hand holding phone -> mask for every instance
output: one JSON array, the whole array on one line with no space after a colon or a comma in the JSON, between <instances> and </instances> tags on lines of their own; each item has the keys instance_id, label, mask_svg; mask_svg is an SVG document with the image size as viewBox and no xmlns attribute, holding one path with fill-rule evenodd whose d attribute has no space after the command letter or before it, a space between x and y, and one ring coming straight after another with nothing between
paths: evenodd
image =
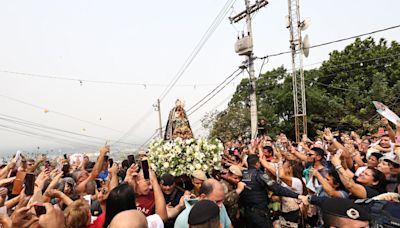
<instances>
[{"instance_id":1,"label":"hand holding phone","mask_svg":"<svg viewBox=\"0 0 400 228\"><path fill-rule=\"evenodd\" d=\"M111 168L112 167L114 162L112 158L109 158L108 160L109 164L109 168Z\"/></svg>"},{"instance_id":2,"label":"hand holding phone","mask_svg":"<svg viewBox=\"0 0 400 228\"><path fill-rule=\"evenodd\" d=\"M46 214L46 209L44 205L38 204L35 204L33 205L34 207L37 218L38 217L41 215Z\"/></svg>"}]
</instances>

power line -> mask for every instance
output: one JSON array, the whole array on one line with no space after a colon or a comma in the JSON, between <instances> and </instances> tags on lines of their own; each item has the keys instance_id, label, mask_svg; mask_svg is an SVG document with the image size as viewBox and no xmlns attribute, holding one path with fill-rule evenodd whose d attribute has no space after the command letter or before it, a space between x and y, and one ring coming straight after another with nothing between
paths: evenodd
<instances>
[{"instance_id":1,"label":"power line","mask_svg":"<svg viewBox=\"0 0 400 228\"><path fill-rule=\"evenodd\" d=\"M339 39L323 43L315 45L310 46L310 49L313 48L329 45L335 43L346 41L351 39L358 38L363 36L370 35L381 32L390 30L395 29L400 27L400 25L397 25L373 31L370 32L352 36L350 37ZM265 58L278 56L291 53L291 51L285 51L277 53L269 55L268 55L261 57L259 57L259 59L263 59Z\"/></svg>"},{"instance_id":2,"label":"power line","mask_svg":"<svg viewBox=\"0 0 400 228\"><path fill-rule=\"evenodd\" d=\"M115 143L116 144L120 143L121 141L125 139L136 130L137 130L139 126L141 126L150 115L153 111L153 109L150 109L141 117L130 127L128 131L121 136Z\"/></svg>"},{"instance_id":3,"label":"power line","mask_svg":"<svg viewBox=\"0 0 400 228\"><path fill-rule=\"evenodd\" d=\"M65 130L49 126L44 125L37 123L29 121L16 117L0 113L0 120L13 123L19 125L35 129L42 131L46 131L52 133L54 133L52 131L65 133L68 134L74 135L80 137L90 138L103 141L103 142L108 140L107 139L99 137L93 136L88 135L70 131ZM124 142L120 142L128 145L136 145L134 144ZM97 144L100 142L94 142Z\"/></svg>"},{"instance_id":4,"label":"power line","mask_svg":"<svg viewBox=\"0 0 400 228\"><path fill-rule=\"evenodd\" d=\"M201 50L205 44L217 28L224 18L228 12L230 8L236 0L228 0L223 7L219 13L205 33L204 33L202 37L191 53L185 61L184 63L176 75L171 81L168 86L161 94L159 98L161 102L162 101L172 89L180 78L181 78L186 70L190 65Z\"/></svg>"},{"instance_id":5,"label":"power line","mask_svg":"<svg viewBox=\"0 0 400 228\"><path fill-rule=\"evenodd\" d=\"M27 102L14 98L4 95L0 94L0 97L19 103L33 107L38 109L45 110L46 110L50 113L53 113L62 116L72 119L82 122L87 123L92 125L110 130L117 132L121 132L121 131L102 125L89 121L78 118L71 115L53 110L48 110L46 108L33 104Z\"/></svg>"},{"instance_id":6,"label":"power line","mask_svg":"<svg viewBox=\"0 0 400 228\"><path fill-rule=\"evenodd\" d=\"M17 128L11 126L0 124L0 127L2 127L4 131L4 129L13 130L15 134L16 132L21 133L25 135L25 136L30 135L28 136L38 137L43 139L50 140L60 143L68 145L73 145L77 144L84 145L91 148L96 148L98 147L90 144L89 144L73 141L65 139L59 138L36 132L34 132Z\"/></svg>"},{"instance_id":7,"label":"power line","mask_svg":"<svg viewBox=\"0 0 400 228\"><path fill-rule=\"evenodd\" d=\"M233 81L236 77L242 73L242 71L236 75L227 83L214 94L207 100L192 112L189 114L186 115L189 116L195 112L203 106L210 100L215 96L223 89ZM158 132L158 130L157 130L139 147L141 148L148 143L157 136ZM209 94L208 94L202 98L206 98ZM167 126L165 125L161 128L165 128ZM227 78L229 78L233 75L231 75ZM225 79L224 82L226 81ZM218 86L217 89L219 86L218 84ZM205 99L200 99L203 100ZM192 108L194 107L193 105ZM236 70L235 72L237 72Z\"/></svg>"},{"instance_id":8,"label":"power line","mask_svg":"<svg viewBox=\"0 0 400 228\"><path fill-rule=\"evenodd\" d=\"M237 74L232 78L231 78L229 82L227 83L222 87L218 90L205 101L201 104L195 109L190 113L187 115L189 116L191 115L202 107L218 94L220 92L229 84L238 76L244 71L241 71Z\"/></svg>"},{"instance_id":9,"label":"power line","mask_svg":"<svg viewBox=\"0 0 400 228\"><path fill-rule=\"evenodd\" d=\"M242 69L239 68L236 70L226 78L212 90L201 99L192 106L189 108L188 108L187 112L190 112L193 108L199 104L209 96L213 93L228 80L232 77L235 76L233 75Z\"/></svg>"},{"instance_id":10,"label":"power line","mask_svg":"<svg viewBox=\"0 0 400 228\"><path fill-rule=\"evenodd\" d=\"M14 71L4 70L0 70L0 72L10 74L15 77L24 77L48 79L66 81L73 81L78 82L81 86L85 83L104 84L114 85L129 86L138 86L146 88L151 87L166 87L170 85L168 84L163 84L144 82L132 82L112 81L90 80L86 79L74 78L63 77L51 75L38 74ZM203 83L201 84L178 84L174 86L179 87L194 87L192 88L201 87L206 87L213 86L216 84L208 83Z\"/></svg>"},{"instance_id":11,"label":"power line","mask_svg":"<svg viewBox=\"0 0 400 228\"><path fill-rule=\"evenodd\" d=\"M232 94L230 94L226 97L219 103L210 110L215 110L223 104L228 100L231 98ZM193 123L193 127L198 123L202 122L201 121L201 118L199 119ZM195 130L192 131L194 132L202 128L202 126L201 126Z\"/></svg>"}]
</instances>

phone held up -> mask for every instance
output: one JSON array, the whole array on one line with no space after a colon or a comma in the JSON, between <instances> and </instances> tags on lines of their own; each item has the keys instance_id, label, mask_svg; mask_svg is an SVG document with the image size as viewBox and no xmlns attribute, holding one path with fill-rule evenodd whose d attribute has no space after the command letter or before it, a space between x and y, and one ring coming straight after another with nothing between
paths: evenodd
<instances>
[{"instance_id":1,"label":"phone held up","mask_svg":"<svg viewBox=\"0 0 400 228\"><path fill-rule=\"evenodd\" d=\"M39 217L41 215L46 214L46 210L45 206L39 204L35 204L34 207L37 217Z\"/></svg>"},{"instance_id":2,"label":"phone held up","mask_svg":"<svg viewBox=\"0 0 400 228\"><path fill-rule=\"evenodd\" d=\"M149 180L149 164L147 159L143 159L141 162L141 166L143 171L144 178L145 180Z\"/></svg>"},{"instance_id":3,"label":"phone held up","mask_svg":"<svg viewBox=\"0 0 400 228\"><path fill-rule=\"evenodd\" d=\"M25 183L25 194L29 196L33 195L34 191L35 177L36 176L32 173L27 173L25 176L24 185Z\"/></svg>"}]
</instances>

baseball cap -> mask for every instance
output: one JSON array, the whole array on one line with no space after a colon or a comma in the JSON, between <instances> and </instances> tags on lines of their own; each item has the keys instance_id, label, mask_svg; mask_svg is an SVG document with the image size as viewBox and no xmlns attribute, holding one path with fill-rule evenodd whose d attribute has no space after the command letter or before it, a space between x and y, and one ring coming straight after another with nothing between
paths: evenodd
<instances>
[{"instance_id":1,"label":"baseball cap","mask_svg":"<svg viewBox=\"0 0 400 228\"><path fill-rule=\"evenodd\" d=\"M385 156L386 157L383 157L380 159L394 164L400 165L400 162L398 157L397 156L395 157L394 158Z\"/></svg>"},{"instance_id":2,"label":"baseball cap","mask_svg":"<svg viewBox=\"0 0 400 228\"><path fill-rule=\"evenodd\" d=\"M168 173L163 174L160 178L160 184L169 186L174 184L175 180L174 176Z\"/></svg>"},{"instance_id":3,"label":"baseball cap","mask_svg":"<svg viewBox=\"0 0 400 228\"><path fill-rule=\"evenodd\" d=\"M196 178L200 180L204 180L203 181L207 180L207 178L204 172L200 170L196 170L192 173L192 177Z\"/></svg>"},{"instance_id":4,"label":"baseball cap","mask_svg":"<svg viewBox=\"0 0 400 228\"><path fill-rule=\"evenodd\" d=\"M323 214L328 215L346 218L349 218L355 220L359 220L364 221L371 220L371 218L370 214L367 209L361 205L355 203L351 200L342 198L325 198L317 204L321 209Z\"/></svg>"},{"instance_id":5,"label":"baseball cap","mask_svg":"<svg viewBox=\"0 0 400 228\"><path fill-rule=\"evenodd\" d=\"M188 224L191 225L197 225L202 224L215 218L220 215L219 214L219 208L215 202L208 200L201 200L194 205L190 211L188 218Z\"/></svg>"},{"instance_id":6,"label":"baseball cap","mask_svg":"<svg viewBox=\"0 0 400 228\"><path fill-rule=\"evenodd\" d=\"M242 172L240 168L238 168L240 167L236 165L232 165L229 167L229 171L235 175L238 176L242 177L240 176L242 176Z\"/></svg>"},{"instance_id":7,"label":"baseball cap","mask_svg":"<svg viewBox=\"0 0 400 228\"><path fill-rule=\"evenodd\" d=\"M378 161L382 156L383 158L383 154L382 154L378 152L373 152L369 155L372 156L373 156L377 158Z\"/></svg>"}]
</instances>

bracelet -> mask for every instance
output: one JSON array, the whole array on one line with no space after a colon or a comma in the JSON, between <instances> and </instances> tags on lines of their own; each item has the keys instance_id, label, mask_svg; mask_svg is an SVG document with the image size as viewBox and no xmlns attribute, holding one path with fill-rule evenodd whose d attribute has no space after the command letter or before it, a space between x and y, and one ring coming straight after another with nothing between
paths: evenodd
<instances>
[{"instance_id":1,"label":"bracelet","mask_svg":"<svg viewBox=\"0 0 400 228\"><path fill-rule=\"evenodd\" d=\"M344 167L341 166L343 165L337 165L336 167L335 165L335 170L337 170Z\"/></svg>"}]
</instances>

